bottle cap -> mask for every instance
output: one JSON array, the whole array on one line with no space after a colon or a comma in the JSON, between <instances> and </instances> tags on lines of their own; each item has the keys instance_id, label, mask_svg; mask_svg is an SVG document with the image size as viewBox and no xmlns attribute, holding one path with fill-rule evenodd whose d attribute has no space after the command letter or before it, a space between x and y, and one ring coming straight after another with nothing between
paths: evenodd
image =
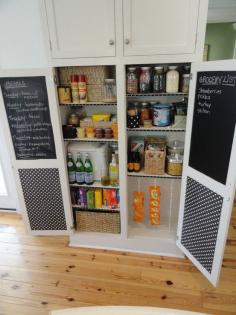
<instances>
[{"instance_id":1,"label":"bottle cap","mask_svg":"<svg viewBox=\"0 0 236 315\"><path fill-rule=\"evenodd\" d=\"M79 75L78 77L78 81L81 82L86 82L86 76L84 75Z\"/></svg>"},{"instance_id":2,"label":"bottle cap","mask_svg":"<svg viewBox=\"0 0 236 315\"><path fill-rule=\"evenodd\" d=\"M73 82L78 82L79 80L78 75L76 74L70 76L70 81Z\"/></svg>"}]
</instances>

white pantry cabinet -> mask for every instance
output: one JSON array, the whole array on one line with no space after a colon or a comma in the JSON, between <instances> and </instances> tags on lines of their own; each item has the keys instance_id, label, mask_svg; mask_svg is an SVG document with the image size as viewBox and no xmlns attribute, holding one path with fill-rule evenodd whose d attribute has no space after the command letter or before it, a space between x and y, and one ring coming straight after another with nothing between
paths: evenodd
<instances>
[{"instance_id":1,"label":"white pantry cabinet","mask_svg":"<svg viewBox=\"0 0 236 315\"><path fill-rule=\"evenodd\" d=\"M200 1L192 0L182 0L178 1L166 0L149 0L145 1L141 0L125 0L123 3L124 29L124 55L146 55L169 54L192 54L195 52L198 20L198 14Z\"/></svg>"},{"instance_id":2,"label":"white pantry cabinet","mask_svg":"<svg viewBox=\"0 0 236 315\"><path fill-rule=\"evenodd\" d=\"M47 0L45 2L46 8L52 58L69 58L92 57L108 57L115 56L115 34L114 15L115 13L114 0L101 0L97 1L91 0Z\"/></svg>"}]
</instances>

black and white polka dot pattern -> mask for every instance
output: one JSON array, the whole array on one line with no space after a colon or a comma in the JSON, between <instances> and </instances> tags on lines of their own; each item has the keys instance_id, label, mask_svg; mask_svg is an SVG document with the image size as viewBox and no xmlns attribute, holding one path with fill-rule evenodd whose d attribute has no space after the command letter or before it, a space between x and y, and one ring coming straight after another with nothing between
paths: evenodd
<instances>
[{"instance_id":1,"label":"black and white polka dot pattern","mask_svg":"<svg viewBox=\"0 0 236 315\"><path fill-rule=\"evenodd\" d=\"M181 242L182 244L209 273L211 273L212 269L219 224L223 202L223 198L208 188L189 177L187 179L187 184L185 204L182 233Z\"/></svg>"},{"instance_id":2,"label":"black and white polka dot pattern","mask_svg":"<svg viewBox=\"0 0 236 315\"><path fill-rule=\"evenodd\" d=\"M20 169L18 170L22 187L25 203L30 225L32 230L67 230L66 223L63 202L60 182L59 173L58 169L54 168L46 168L42 169L38 168L32 169Z\"/></svg>"},{"instance_id":3,"label":"black and white polka dot pattern","mask_svg":"<svg viewBox=\"0 0 236 315\"><path fill-rule=\"evenodd\" d=\"M127 127L130 128L139 128L140 120L138 115L134 115L136 116L128 116L127 119Z\"/></svg>"}]
</instances>

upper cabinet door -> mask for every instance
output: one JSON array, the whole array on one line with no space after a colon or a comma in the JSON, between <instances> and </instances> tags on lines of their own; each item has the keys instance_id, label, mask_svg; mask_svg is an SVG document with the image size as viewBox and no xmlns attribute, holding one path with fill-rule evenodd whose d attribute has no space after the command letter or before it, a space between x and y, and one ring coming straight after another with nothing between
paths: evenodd
<instances>
[{"instance_id":1,"label":"upper cabinet door","mask_svg":"<svg viewBox=\"0 0 236 315\"><path fill-rule=\"evenodd\" d=\"M187 126L186 130L184 166L182 181L179 221L177 236L177 244L184 253L209 280L214 286L218 283L231 214L234 198L236 179L236 134L235 130L236 120L236 61L230 60L192 64L192 81L190 85L190 91Z\"/></svg>"},{"instance_id":2,"label":"upper cabinet door","mask_svg":"<svg viewBox=\"0 0 236 315\"><path fill-rule=\"evenodd\" d=\"M45 1L51 45L52 58L70 58L115 56L115 26L114 17L115 11L114 0L49 0Z\"/></svg>"},{"instance_id":3,"label":"upper cabinet door","mask_svg":"<svg viewBox=\"0 0 236 315\"><path fill-rule=\"evenodd\" d=\"M181 0L177 1L169 0L125 0L123 3L124 27L124 55L128 56L133 55L146 55L169 54L193 54L195 51L197 27L199 6L199 0Z\"/></svg>"}]
</instances>

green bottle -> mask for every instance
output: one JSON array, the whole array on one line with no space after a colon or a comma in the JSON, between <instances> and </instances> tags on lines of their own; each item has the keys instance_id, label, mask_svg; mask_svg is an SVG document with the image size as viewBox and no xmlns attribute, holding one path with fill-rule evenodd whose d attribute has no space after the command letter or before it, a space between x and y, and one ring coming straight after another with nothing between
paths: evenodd
<instances>
[{"instance_id":1,"label":"green bottle","mask_svg":"<svg viewBox=\"0 0 236 315\"><path fill-rule=\"evenodd\" d=\"M72 157L72 154L69 152L68 151L67 158L67 166L69 179L69 183L73 184L74 183L76 182L76 167Z\"/></svg>"},{"instance_id":2,"label":"green bottle","mask_svg":"<svg viewBox=\"0 0 236 315\"><path fill-rule=\"evenodd\" d=\"M76 183L81 184L83 184L85 180L85 176L84 167L82 160L81 155L80 153L77 153L76 166Z\"/></svg>"},{"instance_id":3,"label":"green bottle","mask_svg":"<svg viewBox=\"0 0 236 315\"><path fill-rule=\"evenodd\" d=\"M93 166L90 159L89 160L89 155L87 152L85 155L84 171L85 171L84 179L85 177L85 183L88 185L92 185L94 181Z\"/></svg>"}]
</instances>

